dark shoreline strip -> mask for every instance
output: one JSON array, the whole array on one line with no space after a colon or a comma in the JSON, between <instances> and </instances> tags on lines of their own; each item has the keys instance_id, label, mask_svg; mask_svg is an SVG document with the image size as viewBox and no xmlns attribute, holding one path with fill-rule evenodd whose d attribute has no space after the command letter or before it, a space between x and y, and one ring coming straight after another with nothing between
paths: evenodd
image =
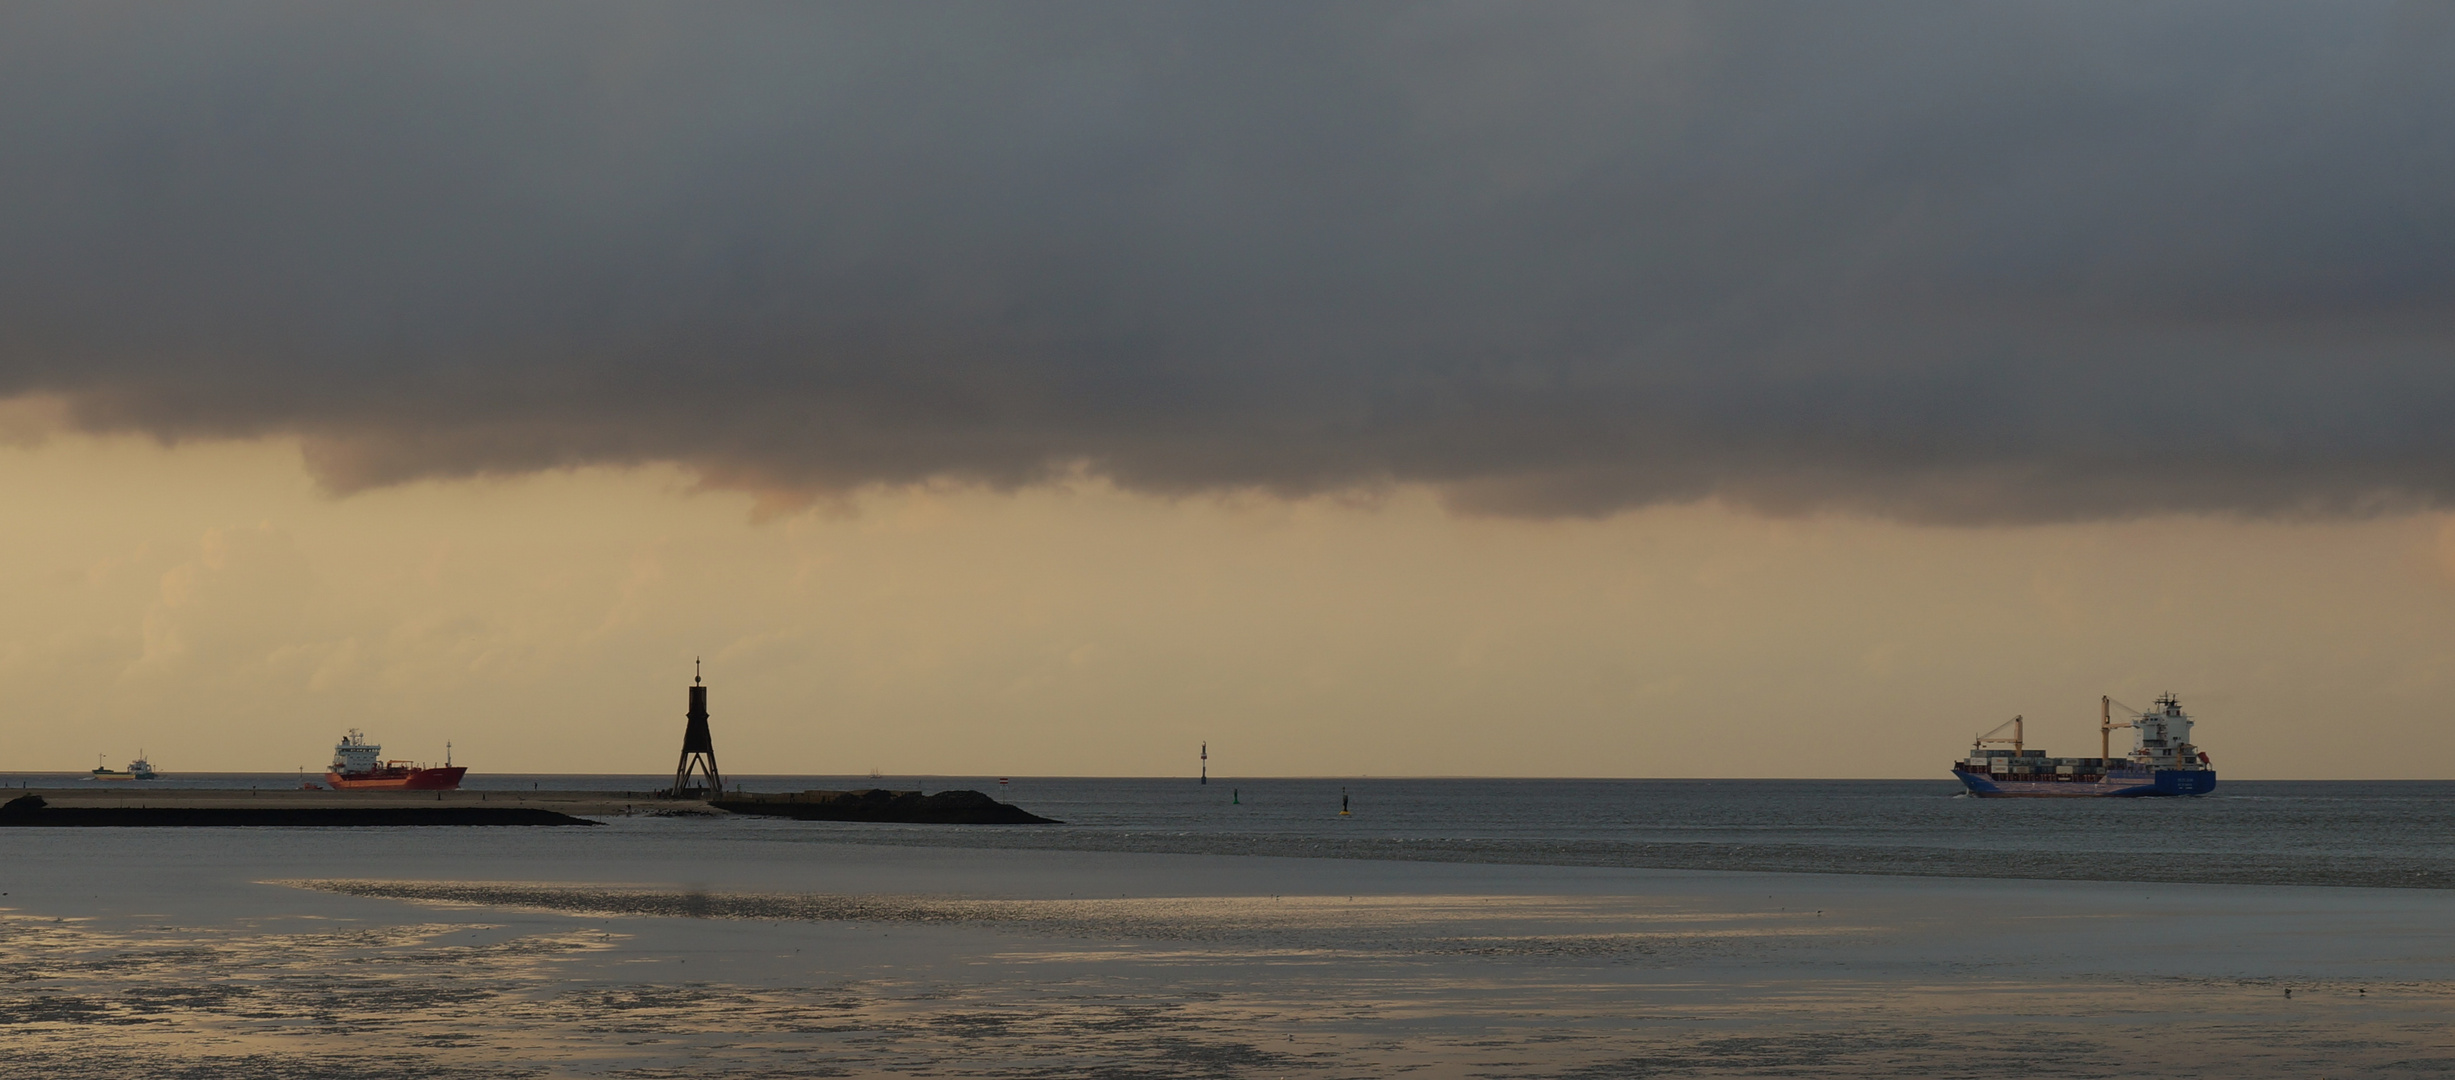
<instances>
[{"instance_id":1,"label":"dark shoreline strip","mask_svg":"<svg viewBox=\"0 0 2455 1080\"><path fill-rule=\"evenodd\" d=\"M967 901L909 897L814 894L743 894L596 886L517 883L281 879L264 883L363 897L546 910L595 915L772 920L913 922L942 924L1028 921L1021 914L1033 909L1028 901Z\"/></svg>"},{"instance_id":2,"label":"dark shoreline strip","mask_svg":"<svg viewBox=\"0 0 2455 1080\"><path fill-rule=\"evenodd\" d=\"M531 808L443 806L433 807L48 807L38 799L21 799L0 807L0 827L364 827L387 826L586 826L598 823L552 811Z\"/></svg>"},{"instance_id":3,"label":"dark shoreline strip","mask_svg":"<svg viewBox=\"0 0 2455 1080\"><path fill-rule=\"evenodd\" d=\"M1710 945L1709 937L1680 933L1550 933L1454 936L1431 926L1319 924L1300 911L1291 917L1251 898L1189 899L1204 910L1189 914L1173 908L1190 898L1001 900L879 895L729 893L547 883L278 879L260 882L360 897L537 910L592 916L970 925L1101 941L1128 939L1206 943L1313 951L1363 948L1431 955L1621 958Z\"/></svg>"}]
</instances>

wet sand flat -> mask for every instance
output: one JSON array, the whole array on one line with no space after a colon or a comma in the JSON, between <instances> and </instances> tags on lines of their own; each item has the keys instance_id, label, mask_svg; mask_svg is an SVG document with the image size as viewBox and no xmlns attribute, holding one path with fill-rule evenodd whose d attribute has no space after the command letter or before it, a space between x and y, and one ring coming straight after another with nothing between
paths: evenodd
<instances>
[{"instance_id":1,"label":"wet sand flat","mask_svg":"<svg viewBox=\"0 0 2455 1080\"><path fill-rule=\"evenodd\" d=\"M8 837L0 883L0 1047L42 1075L483 1076L1980 1076L2425 1076L2455 1071L2455 898L2441 891L1917 879L936 848L831 843L806 831L703 822L619 821L604 829L477 841L381 831L258 830L214 853L105 831L103 853L43 837Z\"/></svg>"}]
</instances>

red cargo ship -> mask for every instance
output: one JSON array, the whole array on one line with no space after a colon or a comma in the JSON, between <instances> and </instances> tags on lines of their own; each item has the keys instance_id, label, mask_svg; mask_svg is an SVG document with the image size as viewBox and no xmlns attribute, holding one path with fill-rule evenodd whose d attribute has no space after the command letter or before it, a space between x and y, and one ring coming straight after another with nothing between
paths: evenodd
<instances>
[{"instance_id":1,"label":"red cargo ship","mask_svg":"<svg viewBox=\"0 0 2455 1080\"><path fill-rule=\"evenodd\" d=\"M350 729L335 749L335 758L326 775L326 782L335 790L373 789L378 790L450 790L458 787L467 767L450 766L448 747L446 765L438 767L426 767L405 761L385 761L380 758L381 747L368 742L358 729Z\"/></svg>"}]
</instances>

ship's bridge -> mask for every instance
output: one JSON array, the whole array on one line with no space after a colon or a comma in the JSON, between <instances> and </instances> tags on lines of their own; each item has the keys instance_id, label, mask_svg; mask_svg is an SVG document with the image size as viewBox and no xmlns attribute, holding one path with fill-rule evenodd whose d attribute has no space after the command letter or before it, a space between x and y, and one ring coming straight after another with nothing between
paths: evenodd
<instances>
[{"instance_id":1,"label":"ship's bridge","mask_svg":"<svg viewBox=\"0 0 2455 1080\"><path fill-rule=\"evenodd\" d=\"M2195 768L2200 766L2198 749L2191 741L2193 721L2181 708L2177 698L2169 693L2158 698L2154 708L2139 713L2133 722L2135 742L2132 758L2159 768Z\"/></svg>"},{"instance_id":2,"label":"ship's bridge","mask_svg":"<svg viewBox=\"0 0 2455 1080\"><path fill-rule=\"evenodd\" d=\"M335 757L331 767L336 771L344 773L370 772L379 767L381 746L369 743L359 729L350 729L335 747Z\"/></svg>"}]
</instances>

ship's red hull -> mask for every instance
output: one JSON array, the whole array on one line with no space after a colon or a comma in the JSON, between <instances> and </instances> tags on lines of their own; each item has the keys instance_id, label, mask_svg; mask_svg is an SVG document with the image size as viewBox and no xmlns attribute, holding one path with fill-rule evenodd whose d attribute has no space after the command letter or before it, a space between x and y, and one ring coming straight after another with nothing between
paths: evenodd
<instances>
[{"instance_id":1,"label":"ship's red hull","mask_svg":"<svg viewBox=\"0 0 2455 1080\"><path fill-rule=\"evenodd\" d=\"M335 790L452 790L458 787L467 767L447 766L430 768L388 767L367 772L348 774L327 771L326 782Z\"/></svg>"}]
</instances>

